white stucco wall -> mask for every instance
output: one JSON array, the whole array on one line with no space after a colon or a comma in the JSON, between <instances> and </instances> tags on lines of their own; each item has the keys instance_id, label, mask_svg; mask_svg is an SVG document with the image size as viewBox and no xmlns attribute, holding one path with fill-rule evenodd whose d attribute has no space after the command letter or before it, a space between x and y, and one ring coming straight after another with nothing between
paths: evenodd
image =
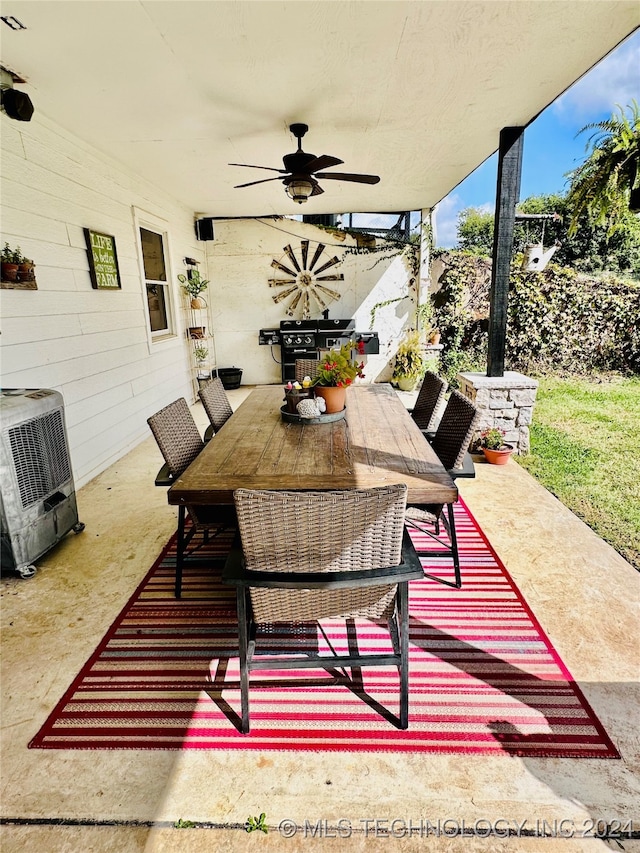
<instances>
[{"instance_id":1,"label":"white stucco wall","mask_svg":"<svg viewBox=\"0 0 640 853\"><path fill-rule=\"evenodd\" d=\"M291 319L285 312L291 297L276 304L272 298L280 291L268 286L269 278L286 279L286 275L270 265L274 259L292 268L283 247L290 245L297 260L301 259L301 240L309 240L309 259L320 242L325 246L316 268L335 256L341 260L323 274L344 274L344 281L326 281L325 285L341 294L339 299L327 302L330 318L355 318L357 331L377 331L380 337L380 356L367 356L366 376L368 381L380 381L390 378L389 364L406 325L413 322L415 315L416 285L410 286L407 265L392 246L388 252L355 254L346 251L357 244L353 237L294 220L282 219L216 221L215 240L207 244L207 276L211 281L208 294L218 367L242 367L242 384L267 384L280 382L279 347L258 346L258 333L261 328L278 328L281 320ZM371 326L371 311L375 304L399 297L406 297L392 304L378 308ZM311 300L311 319L322 317L322 307ZM302 316L299 304L292 318L298 320Z\"/></svg>"},{"instance_id":2,"label":"white stucco wall","mask_svg":"<svg viewBox=\"0 0 640 853\"><path fill-rule=\"evenodd\" d=\"M19 245L26 256L35 260L37 291L0 290L1 332L0 340L2 387L52 388L62 392L76 487L81 486L150 434L145 418L179 396L193 397L179 290L175 276L184 270L183 257L203 258L203 244L196 241L193 226L193 212L174 202L162 191L120 168L37 113L29 124L2 119L2 244ZM164 343L150 343L133 214L134 206L165 221L168 232L174 294L177 306L176 335ZM123 289L98 292L91 285L83 227L114 235Z\"/></svg>"}]
</instances>

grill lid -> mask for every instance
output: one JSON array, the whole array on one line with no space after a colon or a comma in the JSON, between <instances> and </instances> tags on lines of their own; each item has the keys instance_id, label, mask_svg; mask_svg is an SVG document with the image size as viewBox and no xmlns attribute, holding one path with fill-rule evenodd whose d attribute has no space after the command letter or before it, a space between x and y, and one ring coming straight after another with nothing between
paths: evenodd
<instances>
[{"instance_id":1,"label":"grill lid","mask_svg":"<svg viewBox=\"0 0 640 853\"><path fill-rule=\"evenodd\" d=\"M304 330L315 332L318 328L318 320L284 320L280 322L280 331L293 332Z\"/></svg>"},{"instance_id":2,"label":"grill lid","mask_svg":"<svg viewBox=\"0 0 640 853\"><path fill-rule=\"evenodd\" d=\"M335 333L340 332L349 332L355 330L355 323L354 319L322 319L317 322L317 327L319 332L331 332Z\"/></svg>"}]
</instances>

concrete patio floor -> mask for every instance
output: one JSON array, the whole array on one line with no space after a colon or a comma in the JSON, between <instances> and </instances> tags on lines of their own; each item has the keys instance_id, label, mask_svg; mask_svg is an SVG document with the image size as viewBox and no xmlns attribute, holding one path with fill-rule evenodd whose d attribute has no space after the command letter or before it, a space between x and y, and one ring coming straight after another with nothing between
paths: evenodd
<instances>
[{"instance_id":1,"label":"concrete patio floor","mask_svg":"<svg viewBox=\"0 0 640 853\"><path fill-rule=\"evenodd\" d=\"M2 659L1 848L3 853L77 851L127 853L172 851L315 850L561 851L619 849L618 844L588 837L611 821L632 822L635 839L620 838L624 851L640 851L640 774L639 723L640 575L512 460L500 467L478 462L476 479L458 481L461 494L622 755L622 760L520 758L507 756L216 752L27 750L28 745L175 530L177 515L153 481L162 459L151 437L78 492L79 514L87 529L80 535L70 534L38 563L38 574L29 581L8 575L1 578ZM441 837L405 837L398 822L395 837L383 836L393 820L411 823L449 821ZM301 828L289 839L276 828L285 819L320 827L314 838ZM265 812L270 834L244 832L246 817ZM173 829L178 818L208 824L194 829ZM235 408L250 388L228 392ZM496 820L502 836L480 837ZM206 417L198 404L192 409L203 432ZM463 820L467 831L477 825L477 836L461 836ZM534 837L535 829L552 834L555 826L556 838Z\"/></svg>"}]
</instances>

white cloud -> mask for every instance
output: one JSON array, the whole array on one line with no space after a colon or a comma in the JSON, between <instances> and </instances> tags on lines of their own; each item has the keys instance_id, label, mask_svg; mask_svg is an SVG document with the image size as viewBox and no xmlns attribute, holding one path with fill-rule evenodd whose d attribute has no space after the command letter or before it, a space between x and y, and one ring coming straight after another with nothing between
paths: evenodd
<instances>
[{"instance_id":1,"label":"white cloud","mask_svg":"<svg viewBox=\"0 0 640 853\"><path fill-rule=\"evenodd\" d=\"M457 220L459 211L463 208L462 197L454 192L445 197L435 208L434 222L435 234L435 246L443 248L450 248L454 246L457 240Z\"/></svg>"},{"instance_id":2,"label":"white cloud","mask_svg":"<svg viewBox=\"0 0 640 853\"><path fill-rule=\"evenodd\" d=\"M594 113L612 114L616 105L627 106L633 99L640 100L640 90L638 68L640 68L640 32L630 37L619 47L578 81L552 105L552 109L564 120L569 121L573 120L585 123L593 118Z\"/></svg>"}]
</instances>

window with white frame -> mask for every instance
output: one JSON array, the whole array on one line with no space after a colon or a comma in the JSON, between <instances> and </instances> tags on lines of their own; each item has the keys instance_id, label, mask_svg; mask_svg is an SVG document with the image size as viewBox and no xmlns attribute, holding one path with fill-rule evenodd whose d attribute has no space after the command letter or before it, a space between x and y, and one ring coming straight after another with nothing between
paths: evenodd
<instances>
[{"instance_id":1,"label":"window with white frame","mask_svg":"<svg viewBox=\"0 0 640 853\"><path fill-rule=\"evenodd\" d=\"M168 280L167 246L166 234L146 224L139 226L139 234L141 254L143 264L150 329L152 338L163 337L173 333L171 290Z\"/></svg>"}]
</instances>

